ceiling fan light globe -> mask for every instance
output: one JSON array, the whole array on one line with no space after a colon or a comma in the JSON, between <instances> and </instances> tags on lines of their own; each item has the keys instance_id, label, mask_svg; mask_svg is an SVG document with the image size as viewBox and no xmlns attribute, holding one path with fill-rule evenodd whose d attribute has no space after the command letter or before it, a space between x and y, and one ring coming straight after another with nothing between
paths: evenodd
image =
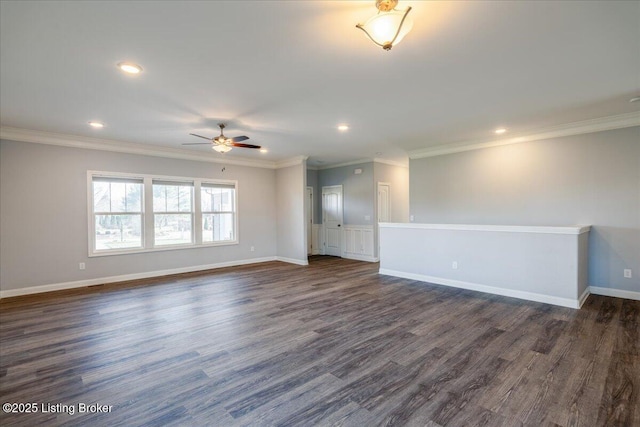
<instances>
[{"instance_id":1,"label":"ceiling fan light globe","mask_svg":"<svg viewBox=\"0 0 640 427\"><path fill-rule=\"evenodd\" d=\"M226 153L230 151L233 148L226 145L215 145L211 148L214 150L220 153Z\"/></svg>"}]
</instances>

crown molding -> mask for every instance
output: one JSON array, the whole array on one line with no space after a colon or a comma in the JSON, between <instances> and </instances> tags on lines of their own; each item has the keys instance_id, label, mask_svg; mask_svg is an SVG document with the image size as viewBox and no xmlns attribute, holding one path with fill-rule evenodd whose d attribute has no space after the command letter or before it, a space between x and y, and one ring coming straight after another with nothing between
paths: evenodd
<instances>
[{"instance_id":1,"label":"crown molding","mask_svg":"<svg viewBox=\"0 0 640 427\"><path fill-rule=\"evenodd\" d=\"M373 161L375 163L379 163L397 167L408 168L410 168L409 167L408 163L405 163L391 160L378 158L374 158Z\"/></svg>"},{"instance_id":2,"label":"crown molding","mask_svg":"<svg viewBox=\"0 0 640 427\"><path fill-rule=\"evenodd\" d=\"M466 141L454 144L441 145L428 148L413 150L408 152L410 160L455 153L526 142L562 137L605 131L636 126L640 126L640 112L633 112L624 114L588 120L540 129L532 133L515 137L499 139L490 139Z\"/></svg>"},{"instance_id":3,"label":"crown molding","mask_svg":"<svg viewBox=\"0 0 640 427\"><path fill-rule=\"evenodd\" d=\"M3 126L0 130L0 139L21 142L26 142L77 148L161 157L232 165L274 169L278 167L276 162L260 160L239 159L226 157L222 158L206 153L189 153L183 150L169 147L150 146L145 144L134 143L73 135L39 131Z\"/></svg>"},{"instance_id":4,"label":"crown molding","mask_svg":"<svg viewBox=\"0 0 640 427\"><path fill-rule=\"evenodd\" d=\"M319 166L308 166L307 169L314 170L324 170L336 168L361 164L366 163L378 163L385 164L397 167L409 168L409 165L405 163L379 158L365 158L363 159L355 160L353 161L335 164Z\"/></svg>"},{"instance_id":5,"label":"crown molding","mask_svg":"<svg viewBox=\"0 0 640 427\"><path fill-rule=\"evenodd\" d=\"M324 170L354 165L373 162L373 159L369 158L364 158L366 159L361 159L342 163L327 165L317 166L317 170Z\"/></svg>"},{"instance_id":6,"label":"crown molding","mask_svg":"<svg viewBox=\"0 0 640 427\"><path fill-rule=\"evenodd\" d=\"M301 164L307 160L309 156L297 156L292 158L283 160L275 163L275 169L279 169L297 165Z\"/></svg>"}]
</instances>

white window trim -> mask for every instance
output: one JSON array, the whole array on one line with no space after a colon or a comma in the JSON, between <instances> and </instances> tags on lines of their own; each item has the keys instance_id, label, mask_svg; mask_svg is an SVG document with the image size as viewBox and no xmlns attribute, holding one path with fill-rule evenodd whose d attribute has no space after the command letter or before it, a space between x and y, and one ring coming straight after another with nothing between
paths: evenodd
<instances>
[{"instance_id":1,"label":"white window trim","mask_svg":"<svg viewBox=\"0 0 640 427\"><path fill-rule=\"evenodd\" d=\"M87 207L88 229L88 257L94 257L179 250L221 246L235 245L239 244L238 209L239 185L237 180L231 180L204 178L167 176L161 175L141 174L87 170ZM99 176L114 178L134 178L143 180L143 195L142 230L142 248L138 248L115 250L95 250L95 215L93 211L93 178ZM153 180L192 182L194 187L193 194L193 208L192 233L194 234L193 243L161 246L155 247L154 237L153 186ZM202 243L202 212L200 191L202 183L211 184L233 185L235 189L234 206L234 222L235 240Z\"/></svg>"},{"instance_id":2,"label":"white window trim","mask_svg":"<svg viewBox=\"0 0 640 427\"><path fill-rule=\"evenodd\" d=\"M184 180L172 180L177 184L183 183L187 184L192 188L191 203L191 210L187 212L176 211L152 212L154 229L153 234L154 242L153 247L154 249L163 248L174 247L178 248L183 247L193 247L196 243L196 239L195 218L196 214L195 203L195 180L191 179ZM164 215L162 214L171 215L189 215L191 218L191 243L166 244L162 245L155 243L155 215ZM152 191L153 190L154 180L158 181L157 185L166 185L161 181L167 181L153 176L151 180ZM153 208L153 199L152 201L152 210Z\"/></svg>"},{"instance_id":3,"label":"white window trim","mask_svg":"<svg viewBox=\"0 0 640 427\"><path fill-rule=\"evenodd\" d=\"M202 219L204 214L209 214L232 213L234 217L234 240L229 240L214 242L202 242L202 232L198 233L198 237L200 241L199 244L203 246L220 246L228 244L236 244L239 242L238 213L238 185L237 181L233 181L235 184L234 211L201 211L201 184L225 184L222 180L213 180L203 179L197 185L199 213L197 216L199 222L198 223L199 230L202 230ZM225 183L230 185L231 181Z\"/></svg>"}]
</instances>

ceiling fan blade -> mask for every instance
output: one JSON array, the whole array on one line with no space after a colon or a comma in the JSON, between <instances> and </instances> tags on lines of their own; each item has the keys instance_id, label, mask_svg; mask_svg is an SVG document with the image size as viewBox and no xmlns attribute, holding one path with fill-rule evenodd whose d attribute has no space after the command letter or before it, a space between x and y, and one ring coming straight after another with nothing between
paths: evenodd
<instances>
[{"instance_id":1,"label":"ceiling fan blade","mask_svg":"<svg viewBox=\"0 0 640 427\"><path fill-rule=\"evenodd\" d=\"M210 141L213 139L211 138L206 137L196 134L190 133L190 135L205 139L209 140Z\"/></svg>"},{"instance_id":2,"label":"ceiling fan blade","mask_svg":"<svg viewBox=\"0 0 640 427\"><path fill-rule=\"evenodd\" d=\"M231 142L234 142L232 143L243 141L249 139L249 137L245 136L237 136L239 137L235 137L231 138Z\"/></svg>"},{"instance_id":3,"label":"ceiling fan blade","mask_svg":"<svg viewBox=\"0 0 640 427\"><path fill-rule=\"evenodd\" d=\"M237 143L233 142L233 143L229 144L234 147L246 148L259 149L262 147L260 146L248 144Z\"/></svg>"},{"instance_id":4,"label":"ceiling fan blade","mask_svg":"<svg viewBox=\"0 0 640 427\"><path fill-rule=\"evenodd\" d=\"M184 143L181 145L211 145L212 143L210 142L208 143Z\"/></svg>"}]
</instances>

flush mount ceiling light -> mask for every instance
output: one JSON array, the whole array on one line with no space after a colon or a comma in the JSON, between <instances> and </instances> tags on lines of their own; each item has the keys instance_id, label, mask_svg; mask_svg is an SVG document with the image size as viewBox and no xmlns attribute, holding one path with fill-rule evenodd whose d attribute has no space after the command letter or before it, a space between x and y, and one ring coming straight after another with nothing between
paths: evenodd
<instances>
[{"instance_id":1,"label":"flush mount ceiling light","mask_svg":"<svg viewBox=\"0 0 640 427\"><path fill-rule=\"evenodd\" d=\"M507 129L505 128L499 128L494 131L497 134L503 134L507 132Z\"/></svg>"},{"instance_id":2,"label":"flush mount ceiling light","mask_svg":"<svg viewBox=\"0 0 640 427\"><path fill-rule=\"evenodd\" d=\"M338 126L337 129L342 132L349 130L349 126L345 124L342 124Z\"/></svg>"},{"instance_id":3,"label":"flush mount ceiling light","mask_svg":"<svg viewBox=\"0 0 640 427\"><path fill-rule=\"evenodd\" d=\"M96 121L91 121L87 123L92 127L97 129L105 127L104 126L104 124L100 122Z\"/></svg>"},{"instance_id":4,"label":"flush mount ceiling light","mask_svg":"<svg viewBox=\"0 0 640 427\"><path fill-rule=\"evenodd\" d=\"M412 19L407 17L412 8L410 7L403 11L394 9L398 5L398 0L376 0L377 14L370 18L363 24L357 24L356 27L360 29L376 44L385 50L389 50L401 41L408 32L412 29L413 25Z\"/></svg>"},{"instance_id":5,"label":"flush mount ceiling light","mask_svg":"<svg viewBox=\"0 0 640 427\"><path fill-rule=\"evenodd\" d=\"M640 96L632 98L628 101L631 103L639 102L640 100Z\"/></svg>"},{"instance_id":6,"label":"flush mount ceiling light","mask_svg":"<svg viewBox=\"0 0 640 427\"><path fill-rule=\"evenodd\" d=\"M268 150L263 148L264 149L260 149L259 152L265 154L263 153L268 153Z\"/></svg>"},{"instance_id":7,"label":"flush mount ceiling light","mask_svg":"<svg viewBox=\"0 0 640 427\"><path fill-rule=\"evenodd\" d=\"M129 74L138 74L142 71L142 67L136 64L128 62L121 62L117 64L117 66L120 70Z\"/></svg>"}]
</instances>

